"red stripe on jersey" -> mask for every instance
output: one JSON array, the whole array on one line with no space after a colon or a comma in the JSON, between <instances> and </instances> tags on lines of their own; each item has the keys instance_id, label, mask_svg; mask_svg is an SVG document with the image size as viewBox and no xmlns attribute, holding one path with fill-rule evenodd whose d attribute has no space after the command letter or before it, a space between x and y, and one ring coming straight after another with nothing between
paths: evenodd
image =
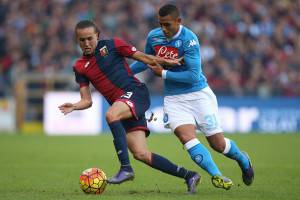
<instances>
[{"instance_id":1,"label":"red stripe on jersey","mask_svg":"<svg viewBox=\"0 0 300 200\"><path fill-rule=\"evenodd\" d=\"M105 74L101 71L97 65L95 56L89 59L82 58L81 61L76 63L75 68L82 75L86 77L92 84L108 101L113 102L121 96L124 92L123 90L119 88L108 79ZM83 85L87 83L85 83L80 83L80 85Z\"/></svg>"},{"instance_id":2,"label":"red stripe on jersey","mask_svg":"<svg viewBox=\"0 0 300 200\"><path fill-rule=\"evenodd\" d=\"M133 46L129 44L123 40L118 38L114 38L113 40L115 45L115 47L120 54L121 55L127 57L131 57L136 51L137 53L137 49Z\"/></svg>"},{"instance_id":3,"label":"red stripe on jersey","mask_svg":"<svg viewBox=\"0 0 300 200\"><path fill-rule=\"evenodd\" d=\"M82 87L90 85L87 83L80 83L79 86Z\"/></svg>"}]
</instances>

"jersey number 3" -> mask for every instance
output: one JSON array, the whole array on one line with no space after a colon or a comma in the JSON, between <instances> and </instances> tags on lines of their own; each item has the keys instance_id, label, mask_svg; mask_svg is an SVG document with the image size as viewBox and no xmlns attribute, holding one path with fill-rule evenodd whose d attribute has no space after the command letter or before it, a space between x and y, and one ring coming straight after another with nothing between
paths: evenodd
<instances>
[{"instance_id":1,"label":"jersey number 3","mask_svg":"<svg viewBox=\"0 0 300 200\"><path fill-rule=\"evenodd\" d=\"M126 92L126 93L121 96L121 97L126 98L128 99L132 96L133 92Z\"/></svg>"}]
</instances>

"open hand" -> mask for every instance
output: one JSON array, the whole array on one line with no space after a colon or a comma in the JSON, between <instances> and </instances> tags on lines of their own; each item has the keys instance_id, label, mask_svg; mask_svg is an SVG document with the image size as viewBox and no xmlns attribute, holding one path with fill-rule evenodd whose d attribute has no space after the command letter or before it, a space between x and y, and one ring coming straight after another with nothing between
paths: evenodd
<instances>
[{"instance_id":1,"label":"open hand","mask_svg":"<svg viewBox=\"0 0 300 200\"><path fill-rule=\"evenodd\" d=\"M161 78L162 74L163 68L156 60L153 60L155 64L153 65L148 64L148 67L153 71L156 76L160 76Z\"/></svg>"},{"instance_id":2,"label":"open hand","mask_svg":"<svg viewBox=\"0 0 300 200\"><path fill-rule=\"evenodd\" d=\"M65 103L63 104L58 107L61 112L65 115L73 111L75 107L74 106L72 103Z\"/></svg>"},{"instance_id":3,"label":"open hand","mask_svg":"<svg viewBox=\"0 0 300 200\"><path fill-rule=\"evenodd\" d=\"M164 59L164 62L162 63L161 64L168 67L169 68L173 66L180 65L182 65L184 62L183 57L176 59Z\"/></svg>"}]
</instances>

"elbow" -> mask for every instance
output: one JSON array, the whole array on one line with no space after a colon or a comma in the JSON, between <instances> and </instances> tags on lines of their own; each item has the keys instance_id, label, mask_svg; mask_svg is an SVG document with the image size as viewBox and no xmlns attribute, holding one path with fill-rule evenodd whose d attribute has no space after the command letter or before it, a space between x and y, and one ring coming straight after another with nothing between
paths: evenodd
<instances>
[{"instance_id":1,"label":"elbow","mask_svg":"<svg viewBox=\"0 0 300 200\"><path fill-rule=\"evenodd\" d=\"M199 82L200 80L200 75L197 73L192 73L189 79L191 83Z\"/></svg>"}]
</instances>

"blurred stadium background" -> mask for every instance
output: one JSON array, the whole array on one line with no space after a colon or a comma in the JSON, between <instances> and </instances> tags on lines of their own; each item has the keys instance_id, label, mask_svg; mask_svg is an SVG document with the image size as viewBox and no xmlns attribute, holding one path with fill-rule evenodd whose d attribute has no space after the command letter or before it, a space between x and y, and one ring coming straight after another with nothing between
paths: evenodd
<instances>
[{"instance_id":1,"label":"blurred stadium background","mask_svg":"<svg viewBox=\"0 0 300 200\"><path fill-rule=\"evenodd\" d=\"M191 28L199 37L201 45L203 69L212 88L218 96L224 121L225 130L231 132L248 132L252 131L271 132L297 132L300 128L300 7L299 1L279 0L281 1L261 0L222 1L218 0L207 1L185 0L176 2L182 12L183 24ZM160 0L141 1L127 0L106 1L50 0L32 1L24 0L16 1L0 0L0 130L11 132L42 133L48 121L50 127L57 127L57 122L52 122L58 112L51 114L51 110L56 109L57 103L64 102L69 95L65 93L62 98L58 98L52 93L50 100L45 98L48 91L78 91L73 75L72 68L74 61L80 54L79 48L75 45L73 32L75 23L83 19L93 19L101 28L102 35L120 37L130 42L141 50L144 50L145 38L149 30L157 26L156 12L161 4L169 1ZM143 81L147 83L154 99L151 107L161 115L161 108L162 82L149 71L137 76ZM102 114L107 105L101 101L100 96L97 120L101 120L101 124L86 132L98 132L106 131L107 127L102 119ZM154 130L163 131L158 125L154 124ZM74 120L79 120L78 112ZM53 98L60 101L53 102Z\"/></svg>"},{"instance_id":2,"label":"blurred stadium background","mask_svg":"<svg viewBox=\"0 0 300 200\"><path fill-rule=\"evenodd\" d=\"M149 30L157 26L156 13L160 5L170 1L158 0L83 0L0 0L0 179L3 184L0 189L0 199L83 199L77 183L79 174L83 169L94 166L103 167L109 176L118 169L118 164L112 147L111 138L108 129L104 119L104 113L108 106L99 94L94 93L92 109L63 116L56 107L60 104L67 101L75 101L79 99L78 87L75 82L72 67L75 60L81 53L75 42L73 33L75 24L81 19L93 19L101 29L101 35L121 37L143 51L146 35ZM254 186L248 188L240 187L240 176L237 166L213 152L213 156L227 175L233 179L237 187L227 193L212 188L204 172L204 182L199 190L202 199L299 199L299 179L295 178L299 175L300 113L300 0L228 0L174 0L182 12L183 24L191 28L198 36L201 44L202 68L218 98L224 130L229 134L238 133L230 136L251 154L255 164L257 177ZM164 199L168 198L181 199L191 199L183 194L183 185L178 186L178 179L170 182L168 177L147 169L141 164L133 161L138 177L135 184L109 188L110 192L104 194L111 199ZM149 139L149 145L157 152L162 152L171 159L193 169L198 170L189 159L174 136L154 134ZM152 109L158 120L148 124L154 133L171 133L162 127L162 82L149 71L138 75L139 79L147 83L152 95ZM44 137L50 135L97 135L94 137ZM207 144L203 136L199 134L203 142Z\"/></svg>"}]
</instances>

